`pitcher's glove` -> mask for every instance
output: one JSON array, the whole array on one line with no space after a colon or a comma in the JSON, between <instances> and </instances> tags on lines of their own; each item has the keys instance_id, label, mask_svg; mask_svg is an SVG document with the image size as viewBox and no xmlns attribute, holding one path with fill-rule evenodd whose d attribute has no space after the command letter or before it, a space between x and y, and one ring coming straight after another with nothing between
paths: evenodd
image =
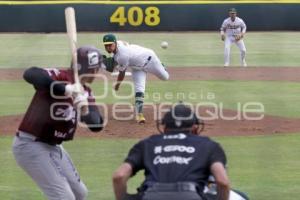
<instances>
[{"instance_id":1,"label":"pitcher's glove","mask_svg":"<svg viewBox=\"0 0 300 200\"><path fill-rule=\"evenodd\" d=\"M236 34L238 35L234 35L235 39L235 41L238 41L242 39L243 37L243 35L241 34Z\"/></svg>"},{"instance_id":2,"label":"pitcher's glove","mask_svg":"<svg viewBox=\"0 0 300 200\"><path fill-rule=\"evenodd\" d=\"M103 59L103 63L106 67L105 70L109 72L113 72L115 67L116 67L117 63L115 61L113 57L106 57L104 54Z\"/></svg>"}]
</instances>

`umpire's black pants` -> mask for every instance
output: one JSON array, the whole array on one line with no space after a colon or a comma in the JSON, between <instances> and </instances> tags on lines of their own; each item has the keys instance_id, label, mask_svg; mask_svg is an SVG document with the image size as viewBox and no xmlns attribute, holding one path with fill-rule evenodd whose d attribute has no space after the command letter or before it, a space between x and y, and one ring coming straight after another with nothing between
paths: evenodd
<instances>
[{"instance_id":1,"label":"umpire's black pants","mask_svg":"<svg viewBox=\"0 0 300 200\"><path fill-rule=\"evenodd\" d=\"M166 183L159 183L155 182L157 183L152 183L146 190L143 197L143 200L202 200L202 199L198 193L199 188L197 183L191 182L186 182Z\"/></svg>"},{"instance_id":2,"label":"umpire's black pants","mask_svg":"<svg viewBox=\"0 0 300 200\"><path fill-rule=\"evenodd\" d=\"M188 182L164 183L152 182L148 182L148 186L145 192L144 193L140 193L135 196L135 198L128 198L129 197L133 197L132 195L128 195L126 199L127 200L131 199L138 200L136 199L147 200L203 200L198 193L199 189L198 183Z\"/></svg>"},{"instance_id":3,"label":"umpire's black pants","mask_svg":"<svg viewBox=\"0 0 300 200\"><path fill-rule=\"evenodd\" d=\"M143 197L142 200L202 200L198 193L190 191L182 191L180 192L146 192Z\"/></svg>"}]
</instances>

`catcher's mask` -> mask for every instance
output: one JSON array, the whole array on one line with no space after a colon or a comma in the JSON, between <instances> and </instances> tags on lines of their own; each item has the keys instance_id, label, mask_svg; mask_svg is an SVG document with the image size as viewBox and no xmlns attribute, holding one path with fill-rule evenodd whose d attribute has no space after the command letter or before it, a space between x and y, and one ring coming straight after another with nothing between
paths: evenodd
<instances>
[{"instance_id":1,"label":"catcher's mask","mask_svg":"<svg viewBox=\"0 0 300 200\"><path fill-rule=\"evenodd\" d=\"M180 103L173 105L169 112L167 112L164 116L161 121L157 120L157 127L160 133L163 133L160 128L160 125L163 125L166 129L170 129L174 130L179 129L177 130L191 128L192 126L197 125L198 129L197 134L198 134L203 131L204 127L204 122L197 117L197 116L192 110L189 106L185 105L181 102Z\"/></svg>"},{"instance_id":2,"label":"catcher's mask","mask_svg":"<svg viewBox=\"0 0 300 200\"><path fill-rule=\"evenodd\" d=\"M78 71L79 75L83 74L87 74L89 72L89 68L90 69L100 68L102 63L103 59L102 55L98 49L93 46L83 46L77 49L77 63Z\"/></svg>"}]
</instances>

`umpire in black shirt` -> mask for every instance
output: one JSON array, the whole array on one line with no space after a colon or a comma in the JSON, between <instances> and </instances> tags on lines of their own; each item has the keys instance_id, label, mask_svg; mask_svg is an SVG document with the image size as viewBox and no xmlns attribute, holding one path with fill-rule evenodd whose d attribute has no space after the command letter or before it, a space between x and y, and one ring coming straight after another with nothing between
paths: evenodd
<instances>
[{"instance_id":1,"label":"umpire in black shirt","mask_svg":"<svg viewBox=\"0 0 300 200\"><path fill-rule=\"evenodd\" d=\"M151 200L205 200L202 193L204 185L207 181L210 174L214 176L217 184L218 196L218 200L228 200L230 187L228 178L225 170L226 158L224 151L219 144L206 137L197 135L200 123L196 115L192 112L191 108L181 103L173 106L164 116L161 123L164 127L164 134L154 135L142 140L133 146L123 164L117 169L113 175L113 182L114 192L117 200L130 199L126 196L127 190L127 181L140 170L145 170L145 180L139 190L139 195L134 199Z\"/></svg>"}]
</instances>

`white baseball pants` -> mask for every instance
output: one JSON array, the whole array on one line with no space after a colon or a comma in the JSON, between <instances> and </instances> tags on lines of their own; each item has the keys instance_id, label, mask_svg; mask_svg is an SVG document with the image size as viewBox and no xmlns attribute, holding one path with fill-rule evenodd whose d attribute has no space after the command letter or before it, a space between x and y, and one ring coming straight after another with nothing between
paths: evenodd
<instances>
[{"instance_id":1,"label":"white baseball pants","mask_svg":"<svg viewBox=\"0 0 300 200\"><path fill-rule=\"evenodd\" d=\"M148 72L153 74L157 77L162 80L168 80L169 78L169 74L164 67L159 59L154 52L152 56L151 54L151 59L144 68L143 70L136 69L132 69L132 78L134 83L135 91L136 92L141 92L145 93L146 80L146 76Z\"/></svg>"},{"instance_id":2,"label":"white baseball pants","mask_svg":"<svg viewBox=\"0 0 300 200\"><path fill-rule=\"evenodd\" d=\"M243 40L235 41L234 37L226 37L225 41L224 56L224 66L229 66L230 62L230 51L232 43L235 43L239 49L240 50L240 54L241 66L245 66L246 64L245 58L246 54L246 48Z\"/></svg>"}]
</instances>

